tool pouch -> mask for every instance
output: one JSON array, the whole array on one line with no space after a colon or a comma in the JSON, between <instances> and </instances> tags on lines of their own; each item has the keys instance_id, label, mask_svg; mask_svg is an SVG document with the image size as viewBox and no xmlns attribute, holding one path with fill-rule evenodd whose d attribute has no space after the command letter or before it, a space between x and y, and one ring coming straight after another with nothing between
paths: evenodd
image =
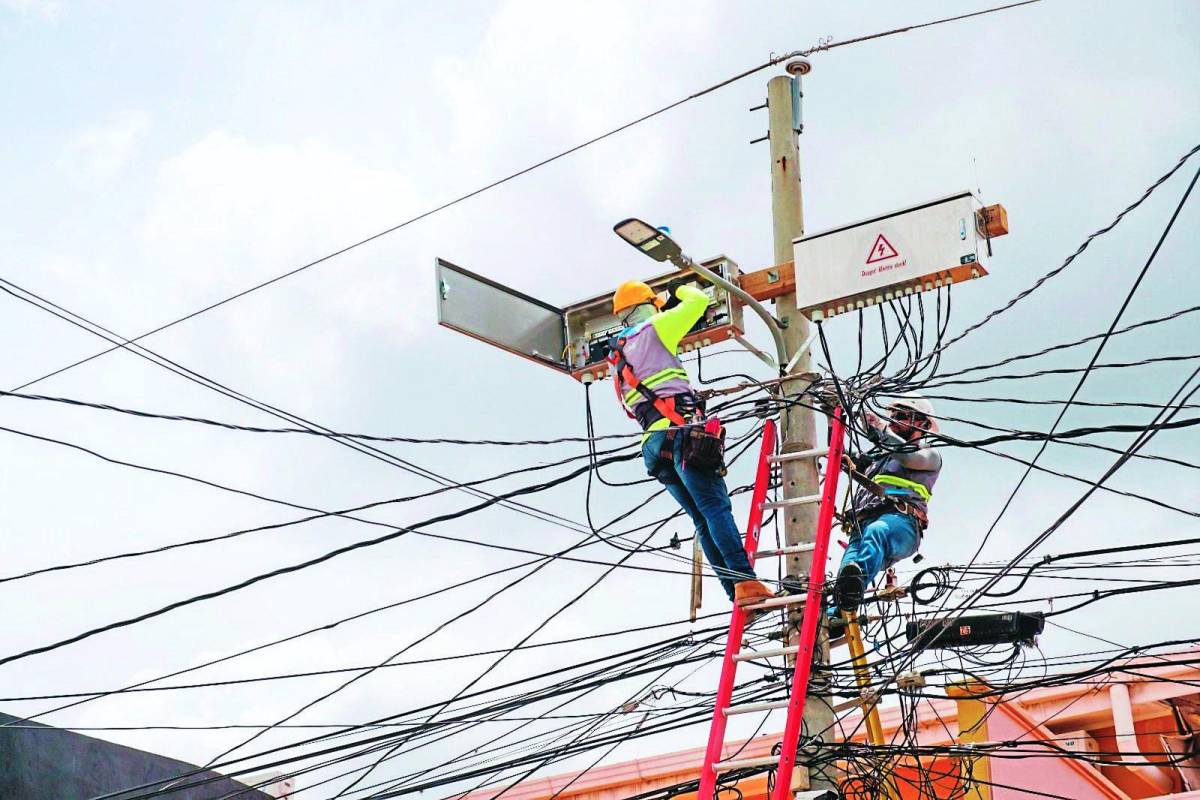
<instances>
[{"instance_id":1,"label":"tool pouch","mask_svg":"<svg viewBox=\"0 0 1200 800\"><path fill-rule=\"evenodd\" d=\"M686 427L683 432L685 437L682 448L683 467L718 471L723 476L726 472L724 461L725 439L725 429L716 417Z\"/></svg>"}]
</instances>

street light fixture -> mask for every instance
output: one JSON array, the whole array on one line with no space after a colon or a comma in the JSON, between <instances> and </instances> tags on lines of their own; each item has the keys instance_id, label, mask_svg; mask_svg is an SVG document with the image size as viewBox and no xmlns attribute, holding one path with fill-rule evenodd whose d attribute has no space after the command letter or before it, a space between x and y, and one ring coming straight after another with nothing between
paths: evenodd
<instances>
[{"instance_id":1,"label":"street light fixture","mask_svg":"<svg viewBox=\"0 0 1200 800\"><path fill-rule=\"evenodd\" d=\"M618 236L653 259L660 262L670 260L673 264L683 254L680 246L664 231L654 227L639 219L629 218L617 224L614 229Z\"/></svg>"},{"instance_id":2,"label":"street light fixture","mask_svg":"<svg viewBox=\"0 0 1200 800\"><path fill-rule=\"evenodd\" d=\"M780 324L760 303L734 283L694 261L682 252L680 245L673 240L665 230L657 228L637 218L628 218L614 226L613 230L622 239L652 259L659 262L669 261L680 269L695 272L708 281L724 289L737 298L762 318L771 333L776 345L778 362L780 367L787 363L786 352Z\"/></svg>"}]
</instances>

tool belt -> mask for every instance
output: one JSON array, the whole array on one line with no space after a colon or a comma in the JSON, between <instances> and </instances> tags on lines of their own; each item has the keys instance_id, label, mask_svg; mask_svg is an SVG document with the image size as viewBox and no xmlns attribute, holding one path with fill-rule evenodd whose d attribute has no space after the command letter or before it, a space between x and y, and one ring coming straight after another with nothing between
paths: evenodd
<instances>
[{"instance_id":1,"label":"tool belt","mask_svg":"<svg viewBox=\"0 0 1200 800\"><path fill-rule=\"evenodd\" d=\"M715 471L722 475L727 473L724 457L726 430L717 417L705 419L695 419L683 426L666 429L658 456L661 463L674 464L674 449L676 437L682 436L681 461L683 468L689 468Z\"/></svg>"},{"instance_id":2,"label":"tool belt","mask_svg":"<svg viewBox=\"0 0 1200 800\"><path fill-rule=\"evenodd\" d=\"M727 472L724 461L726 432L718 417L713 417L689 425L681 430L680 434L685 437L682 448L682 461L685 468L692 467L709 470L714 470L723 475Z\"/></svg>"},{"instance_id":3,"label":"tool belt","mask_svg":"<svg viewBox=\"0 0 1200 800\"><path fill-rule=\"evenodd\" d=\"M843 530L849 533L862 530L861 528L881 516L888 513L898 513L911 517L917 524L918 534L923 538L924 532L928 525L928 517L925 511L898 498L893 499L889 497L884 505L876 506L864 512L857 513L852 511L844 515L841 520Z\"/></svg>"}]
</instances>

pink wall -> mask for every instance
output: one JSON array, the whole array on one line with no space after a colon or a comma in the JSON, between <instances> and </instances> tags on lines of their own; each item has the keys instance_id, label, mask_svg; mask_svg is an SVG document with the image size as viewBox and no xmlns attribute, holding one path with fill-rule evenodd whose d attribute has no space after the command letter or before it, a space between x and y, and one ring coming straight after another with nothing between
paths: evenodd
<instances>
[{"instance_id":1,"label":"pink wall","mask_svg":"<svg viewBox=\"0 0 1200 800\"><path fill-rule=\"evenodd\" d=\"M1045 758L994 758L990 760L993 783L1028 787L1064 800L1095 800L1099 798L1118 798L1125 800L1129 796L1098 776L1092 767L1060 758L1054 758L1048 750ZM1039 738L1054 738L1054 734L1035 724L1006 705L1002 705L988 718L988 739L1001 741L1020 740L1035 741ZM1041 796L1017 789L993 787L993 800L1028 800Z\"/></svg>"}]
</instances>

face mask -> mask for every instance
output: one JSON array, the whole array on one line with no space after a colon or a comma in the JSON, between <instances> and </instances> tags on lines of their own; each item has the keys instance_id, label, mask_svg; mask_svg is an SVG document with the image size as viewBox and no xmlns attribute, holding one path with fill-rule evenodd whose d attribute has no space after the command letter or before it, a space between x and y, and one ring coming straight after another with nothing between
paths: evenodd
<instances>
[{"instance_id":1,"label":"face mask","mask_svg":"<svg viewBox=\"0 0 1200 800\"><path fill-rule=\"evenodd\" d=\"M924 418L914 418L910 413L902 412L893 417L892 431L910 441L914 441L923 437L929 421Z\"/></svg>"},{"instance_id":2,"label":"face mask","mask_svg":"<svg viewBox=\"0 0 1200 800\"><path fill-rule=\"evenodd\" d=\"M622 321L626 327L634 327L648 320L656 312L652 305L645 304L641 304L628 312L623 316Z\"/></svg>"}]
</instances>

